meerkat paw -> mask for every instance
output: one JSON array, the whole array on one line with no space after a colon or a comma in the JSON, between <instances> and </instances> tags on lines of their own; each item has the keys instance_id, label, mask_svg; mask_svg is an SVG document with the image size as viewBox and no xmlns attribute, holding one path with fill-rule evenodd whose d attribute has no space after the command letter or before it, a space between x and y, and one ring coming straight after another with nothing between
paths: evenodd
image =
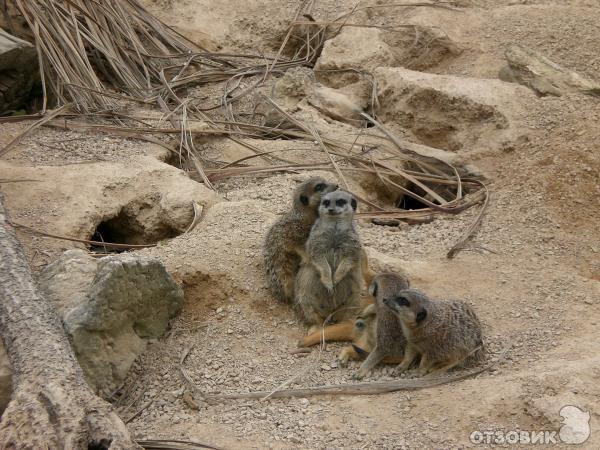
<instances>
[{"instance_id":1,"label":"meerkat paw","mask_svg":"<svg viewBox=\"0 0 600 450\"><path fill-rule=\"evenodd\" d=\"M345 277L345 274L342 273L338 271L335 274L333 277L333 284L336 285Z\"/></svg>"},{"instance_id":2,"label":"meerkat paw","mask_svg":"<svg viewBox=\"0 0 600 450\"><path fill-rule=\"evenodd\" d=\"M333 277L329 274L321 274L320 276L320 280L324 287L330 292L334 291L333 290L334 283L333 282Z\"/></svg>"},{"instance_id":3,"label":"meerkat paw","mask_svg":"<svg viewBox=\"0 0 600 450\"><path fill-rule=\"evenodd\" d=\"M345 356L338 356L335 361L340 368L344 369L349 366L348 365L349 359Z\"/></svg>"},{"instance_id":4,"label":"meerkat paw","mask_svg":"<svg viewBox=\"0 0 600 450\"><path fill-rule=\"evenodd\" d=\"M340 353L336 359L338 366L343 368L347 367L348 363L351 358L349 352L347 348L344 348Z\"/></svg>"},{"instance_id":5,"label":"meerkat paw","mask_svg":"<svg viewBox=\"0 0 600 450\"><path fill-rule=\"evenodd\" d=\"M419 368L417 372L418 376L420 377L424 377L428 375L428 374L430 375L433 373L430 368Z\"/></svg>"},{"instance_id":6,"label":"meerkat paw","mask_svg":"<svg viewBox=\"0 0 600 450\"><path fill-rule=\"evenodd\" d=\"M362 380L365 376L366 375L360 372L362 371L357 371L359 372L355 372L352 376L352 379L356 381L358 381Z\"/></svg>"},{"instance_id":7,"label":"meerkat paw","mask_svg":"<svg viewBox=\"0 0 600 450\"><path fill-rule=\"evenodd\" d=\"M396 376L398 376L404 373L409 369L409 365L404 363L399 364L393 371L393 375Z\"/></svg>"}]
</instances>

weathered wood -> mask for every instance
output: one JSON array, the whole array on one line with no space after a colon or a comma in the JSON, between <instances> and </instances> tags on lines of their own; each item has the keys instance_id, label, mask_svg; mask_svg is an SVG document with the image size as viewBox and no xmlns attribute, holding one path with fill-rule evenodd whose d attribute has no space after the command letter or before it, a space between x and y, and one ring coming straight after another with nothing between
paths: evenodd
<instances>
[{"instance_id":1,"label":"weathered wood","mask_svg":"<svg viewBox=\"0 0 600 450\"><path fill-rule=\"evenodd\" d=\"M0 29L0 115L4 115L19 108L29 99L35 83L39 76L37 68L37 54L35 48L29 43L13 36Z\"/></svg>"},{"instance_id":2,"label":"weathered wood","mask_svg":"<svg viewBox=\"0 0 600 450\"><path fill-rule=\"evenodd\" d=\"M110 405L95 395L86 383L53 305L40 295L33 280L22 248L8 220L0 196L0 334L6 347L13 372L13 397L2 417L0 424L0 449L133 449L140 448L130 437L126 427Z\"/></svg>"},{"instance_id":3,"label":"weathered wood","mask_svg":"<svg viewBox=\"0 0 600 450\"><path fill-rule=\"evenodd\" d=\"M351 384L327 385L306 388L277 390L273 391L259 391L228 394L205 394L204 398L207 402L212 403L220 400L237 399L258 399L275 398L304 397L320 395L371 395L387 393L406 390L416 390L434 387L454 382L468 378L489 370L494 364L490 364L483 367L466 372L452 375L446 375L439 377L426 377L411 379L402 379L387 381L357 383Z\"/></svg>"}]
</instances>

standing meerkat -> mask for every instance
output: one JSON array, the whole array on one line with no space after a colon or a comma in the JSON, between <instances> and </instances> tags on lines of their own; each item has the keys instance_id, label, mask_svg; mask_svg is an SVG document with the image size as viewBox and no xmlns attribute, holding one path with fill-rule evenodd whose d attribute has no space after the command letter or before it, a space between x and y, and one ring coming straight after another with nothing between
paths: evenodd
<instances>
[{"instance_id":1,"label":"standing meerkat","mask_svg":"<svg viewBox=\"0 0 600 450\"><path fill-rule=\"evenodd\" d=\"M292 209L282 217L269 229L264 242L263 251L269 288L273 294L278 300L291 303L294 297L294 289L295 279L302 260L305 256L305 244L318 214L318 210L322 196L337 189L337 184L331 183L320 177L311 177L299 185L294 191L292 201Z\"/></svg>"},{"instance_id":2,"label":"standing meerkat","mask_svg":"<svg viewBox=\"0 0 600 450\"><path fill-rule=\"evenodd\" d=\"M421 376L430 373L442 373L468 360L475 362L483 359L484 347L482 336L481 325L473 309L466 302L449 300L431 300L423 293L414 289L407 289L390 298L386 298L382 301L391 309L400 321L406 341L406 348L403 363L397 368L401 371L408 369L413 362L420 356L419 371Z\"/></svg>"},{"instance_id":3,"label":"standing meerkat","mask_svg":"<svg viewBox=\"0 0 600 450\"><path fill-rule=\"evenodd\" d=\"M383 361L389 363L399 363L403 361L406 345L406 341L401 323L396 314L383 302L387 299L393 298L409 288L409 281L404 277L395 273L383 273L376 276L369 287L369 294L374 297L375 301L374 307L376 311L376 340L372 350L357 372L352 378L357 379L363 379L378 364Z\"/></svg>"},{"instance_id":4,"label":"standing meerkat","mask_svg":"<svg viewBox=\"0 0 600 450\"><path fill-rule=\"evenodd\" d=\"M323 196L319 210L319 216L312 228L306 244L307 260L301 267L296 278L296 303L306 323L318 328L329 316L333 315L334 321L354 315L359 304L362 281L362 265L363 252L359 236L353 222L354 214L357 208L357 200L350 194L343 191L334 191Z\"/></svg>"}]
</instances>

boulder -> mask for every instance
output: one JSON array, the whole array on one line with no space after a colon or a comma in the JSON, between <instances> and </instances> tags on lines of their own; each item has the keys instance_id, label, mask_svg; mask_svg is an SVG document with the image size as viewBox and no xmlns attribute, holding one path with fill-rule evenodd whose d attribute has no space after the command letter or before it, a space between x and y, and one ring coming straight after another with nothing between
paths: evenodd
<instances>
[{"instance_id":1,"label":"boulder","mask_svg":"<svg viewBox=\"0 0 600 450\"><path fill-rule=\"evenodd\" d=\"M148 339L159 339L168 329L169 321L180 312L183 302L183 291L158 260L131 254L123 254L96 259L79 249L68 251L42 271L39 278L40 289L56 306L79 362L91 386L102 395L106 396L121 384L134 361L145 349Z\"/></svg>"},{"instance_id":2,"label":"boulder","mask_svg":"<svg viewBox=\"0 0 600 450\"><path fill-rule=\"evenodd\" d=\"M386 31L378 28L346 27L334 38L326 41L322 53L315 66L318 80L323 82L332 87L339 88L360 82L364 83L368 81L367 73L372 73L377 67L392 67L401 66L416 70L424 70L435 66L449 58L453 58L459 55L463 50L447 34L438 27L414 25L409 27L402 28L392 31Z\"/></svg>"},{"instance_id":3,"label":"boulder","mask_svg":"<svg viewBox=\"0 0 600 450\"><path fill-rule=\"evenodd\" d=\"M397 62L397 57L394 51L384 40L383 36L385 32L377 28L345 27L336 37L325 42L321 55L315 66L315 71L318 75L319 79L331 86L337 88L360 81L364 77L355 70L373 71L377 67L395 66Z\"/></svg>"},{"instance_id":4,"label":"boulder","mask_svg":"<svg viewBox=\"0 0 600 450\"><path fill-rule=\"evenodd\" d=\"M380 68L375 70L375 77L378 85L379 117L387 124L407 134L417 141L430 147L469 154L501 149L523 137L526 130L522 128L523 117L526 113L526 106L536 101L536 96L523 87L493 79L481 79L423 73L401 68Z\"/></svg>"},{"instance_id":5,"label":"boulder","mask_svg":"<svg viewBox=\"0 0 600 450\"><path fill-rule=\"evenodd\" d=\"M365 121L359 117L359 112L367 106L367 94L347 86L344 91L325 86L317 82L313 70L303 67L297 67L288 70L281 79L277 80L272 91L272 97L276 104L290 114L299 111L309 112L312 108L327 118L357 126L361 126ZM260 100L256 112L265 116L265 125L274 126L285 126L286 118L267 102Z\"/></svg>"}]
</instances>

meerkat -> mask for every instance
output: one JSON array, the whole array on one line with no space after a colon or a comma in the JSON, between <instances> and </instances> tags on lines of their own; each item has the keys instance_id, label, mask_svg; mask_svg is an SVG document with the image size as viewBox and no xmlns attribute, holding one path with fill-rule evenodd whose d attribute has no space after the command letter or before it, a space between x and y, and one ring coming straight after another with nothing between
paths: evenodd
<instances>
[{"instance_id":1,"label":"meerkat","mask_svg":"<svg viewBox=\"0 0 600 450\"><path fill-rule=\"evenodd\" d=\"M376 308L374 304L370 304L362 310L353 323L351 334L352 345L347 346L343 348L337 358L338 365L345 367L349 360L359 360L363 355L372 351L376 343L376 329L377 323Z\"/></svg>"},{"instance_id":2,"label":"meerkat","mask_svg":"<svg viewBox=\"0 0 600 450\"><path fill-rule=\"evenodd\" d=\"M272 293L278 300L289 303L293 302L295 279L302 260L305 256L305 244L318 214L318 210L322 196L337 189L337 184L331 183L320 177L311 177L296 188L293 194L292 209L277 221L269 230L264 241L263 252L266 268L268 285Z\"/></svg>"},{"instance_id":3,"label":"meerkat","mask_svg":"<svg viewBox=\"0 0 600 450\"><path fill-rule=\"evenodd\" d=\"M481 327L480 323L473 309L465 302L449 300L431 300L423 293L414 289L407 289L383 300L384 304L396 315L401 324L403 333L406 339L406 346L404 359L398 367L400 371L406 370L420 355L419 375L442 373L468 360L474 362L482 359L484 351Z\"/></svg>"},{"instance_id":4,"label":"meerkat","mask_svg":"<svg viewBox=\"0 0 600 450\"><path fill-rule=\"evenodd\" d=\"M400 321L394 312L383 302L387 299L392 298L409 288L409 281L403 276L391 272L377 275L369 287L369 293L375 300L374 307L376 311L376 341L366 360L362 364L359 370L352 378L357 379L363 379L379 362L396 363L402 362L406 346L406 341Z\"/></svg>"},{"instance_id":5,"label":"meerkat","mask_svg":"<svg viewBox=\"0 0 600 450\"><path fill-rule=\"evenodd\" d=\"M353 222L354 214L357 208L357 200L350 194L343 191L334 191L324 195L321 201L318 218L312 228L306 244L306 262L301 266L296 278L295 289L296 304L306 323L313 327L313 331L331 316L336 321L354 315L359 304L362 281L362 258L363 252L359 236Z\"/></svg>"}]
</instances>

